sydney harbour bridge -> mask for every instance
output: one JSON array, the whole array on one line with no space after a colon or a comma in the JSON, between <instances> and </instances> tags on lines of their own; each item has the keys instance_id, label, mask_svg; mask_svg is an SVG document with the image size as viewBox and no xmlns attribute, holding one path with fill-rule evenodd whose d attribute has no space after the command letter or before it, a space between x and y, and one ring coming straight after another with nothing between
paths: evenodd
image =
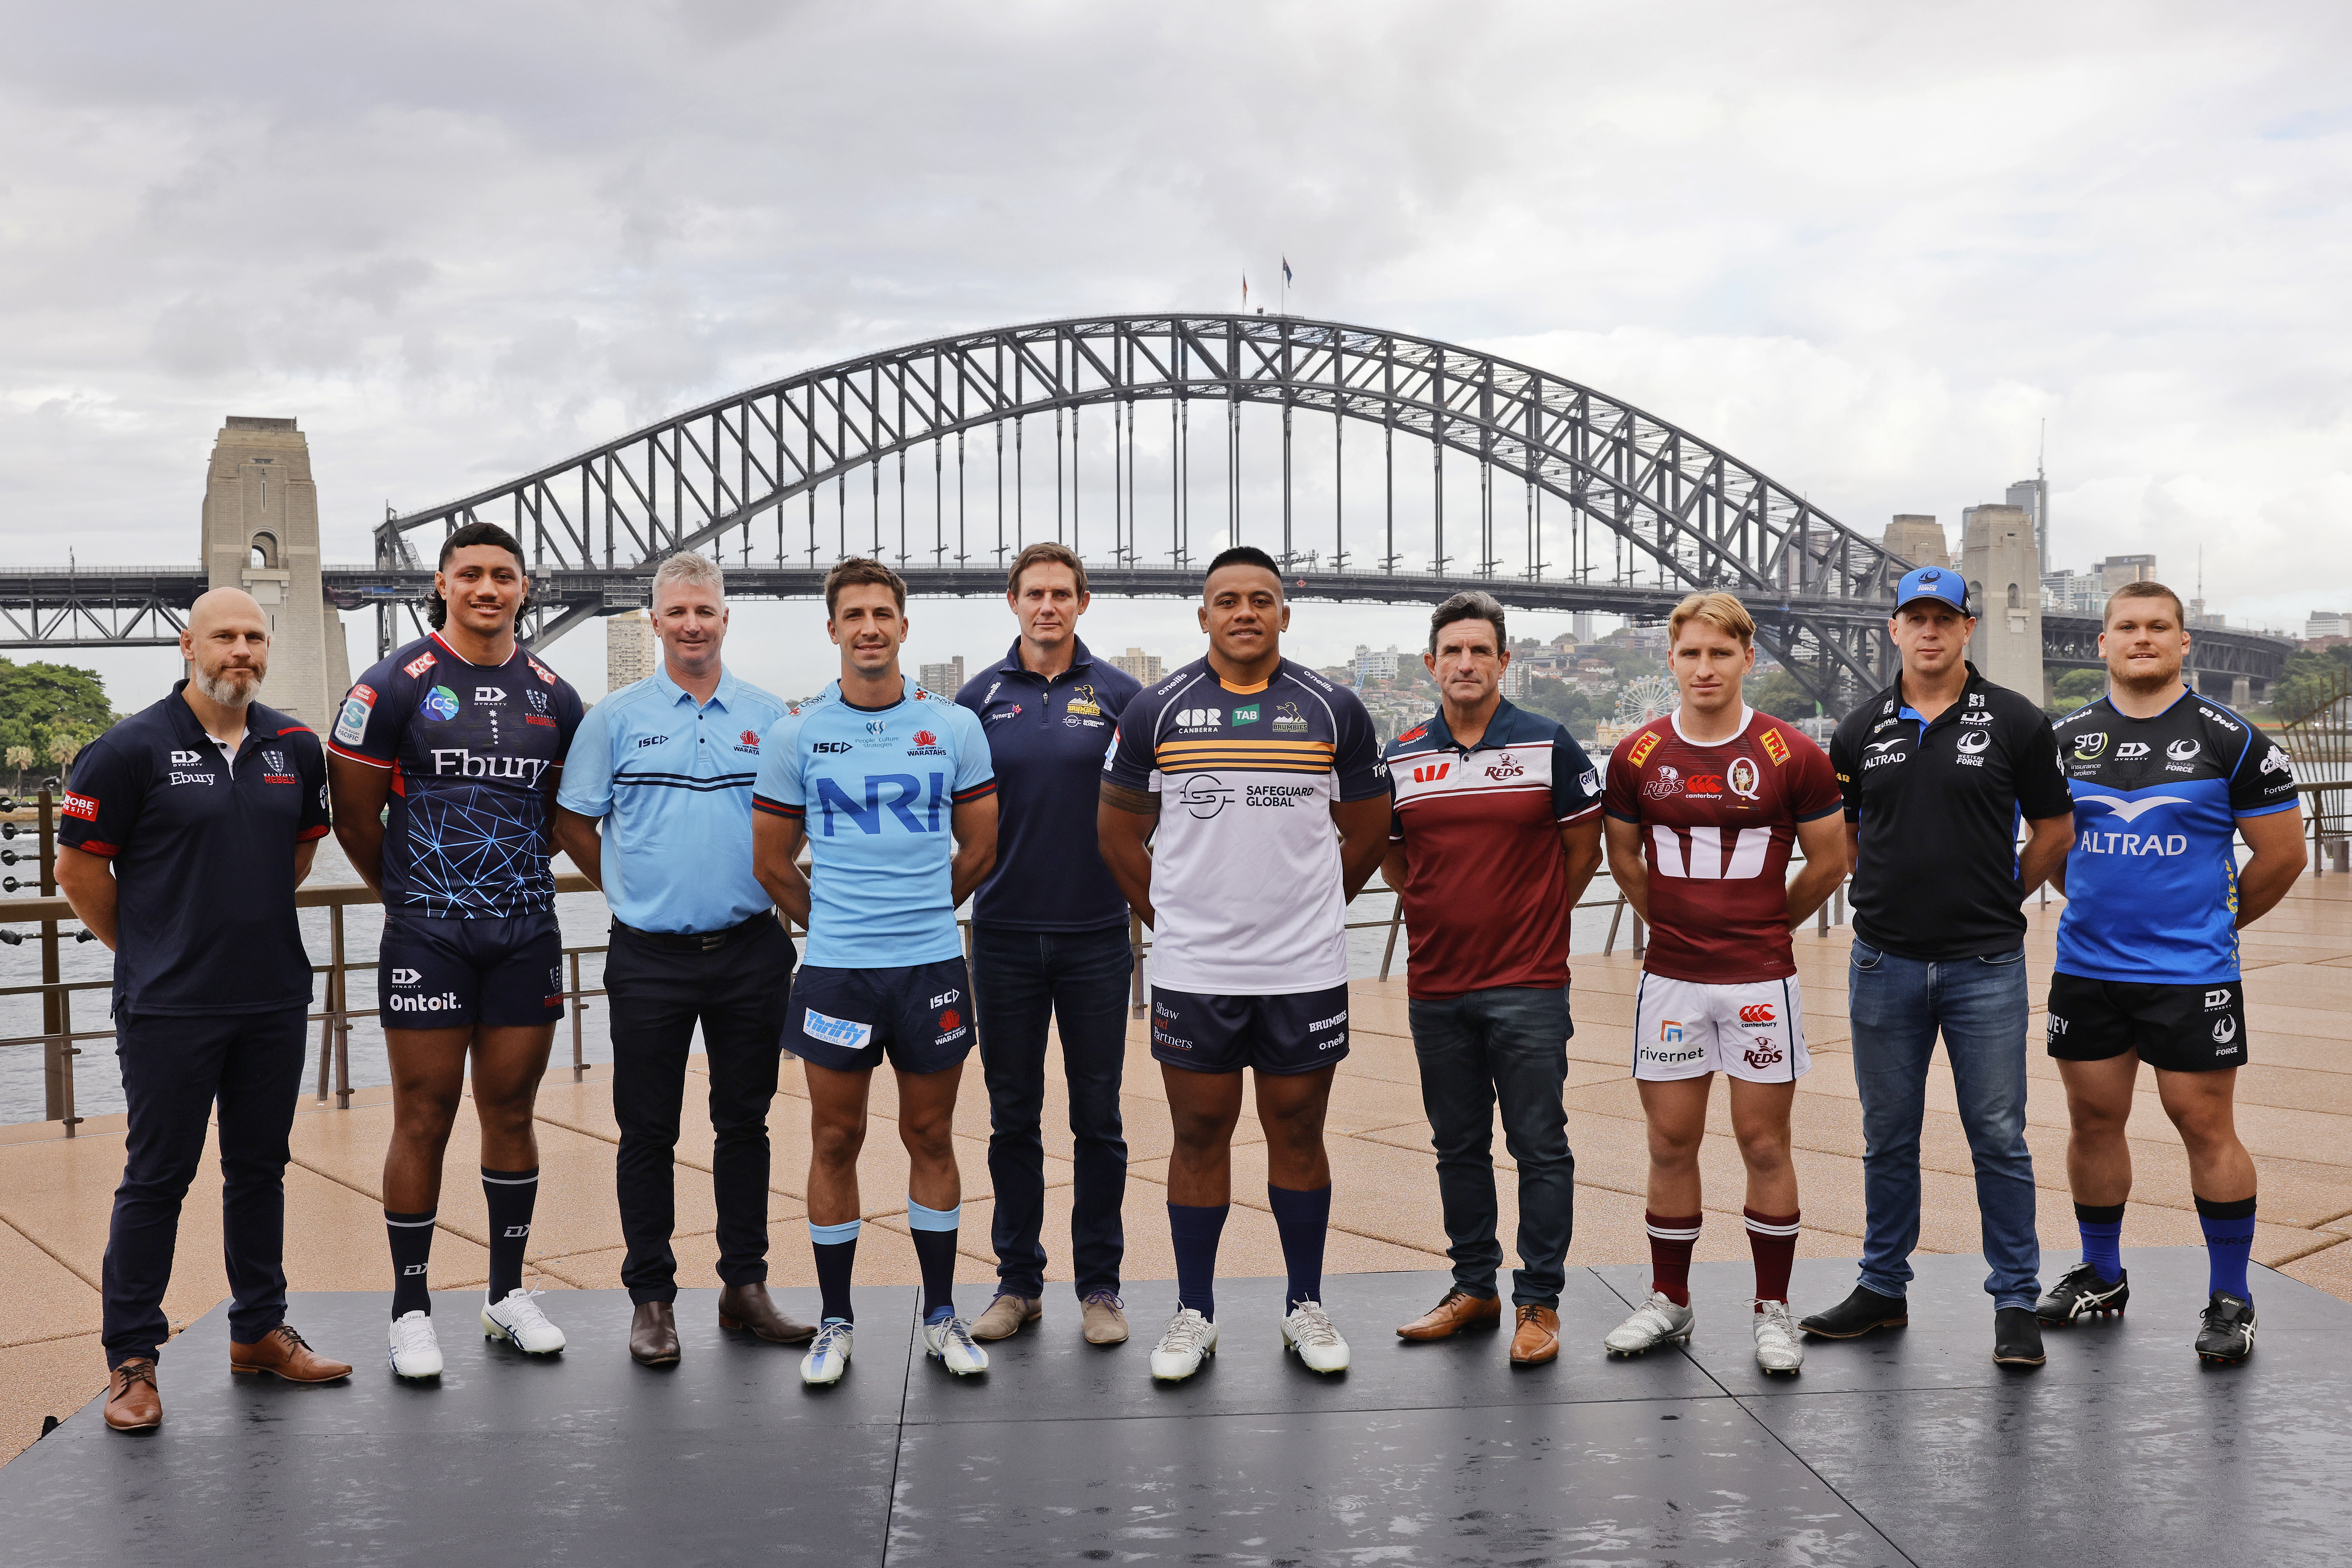
<instances>
[{"instance_id":1,"label":"sydney harbour bridge","mask_svg":"<svg viewBox=\"0 0 2352 1568\"><path fill-rule=\"evenodd\" d=\"M1659 618L1694 587L1737 592L1757 616L1762 645L1832 715L1892 675L1886 614L1905 561L1743 460L1656 416L1550 371L1408 334L1279 315L1133 315L1045 322L945 337L821 367L710 402L531 473L377 526L373 563L323 569L326 596L341 610L372 609L380 652L414 634L439 538L477 518L505 524L526 544L531 573L530 641L542 647L590 620L642 607L653 569L667 554L698 548L726 562L732 598L815 598L830 561L871 553L899 566L915 595L1000 595L1004 561L1024 542L1055 537L1081 550L1098 597L1192 596L1203 562L1231 542L1260 545L1282 562L1293 599L1428 604L1474 584L1510 607ZM87 570L0 569L0 647L167 644L206 577L194 566ZM2191 659L2205 687L2260 695L2294 644L2252 632L2199 632ZM2095 667L2096 619L2044 615L2045 665Z\"/></svg>"}]
</instances>

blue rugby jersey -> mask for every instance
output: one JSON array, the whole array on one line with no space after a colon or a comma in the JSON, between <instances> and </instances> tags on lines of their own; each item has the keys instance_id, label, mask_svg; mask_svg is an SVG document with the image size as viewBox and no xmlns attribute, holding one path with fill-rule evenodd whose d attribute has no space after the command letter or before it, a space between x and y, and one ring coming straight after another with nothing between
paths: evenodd
<instances>
[{"instance_id":1,"label":"blue rugby jersey","mask_svg":"<svg viewBox=\"0 0 2352 1568\"><path fill-rule=\"evenodd\" d=\"M812 911L803 961L822 967L868 968L908 967L961 956L952 895L953 808L994 791L990 748L978 719L966 709L908 681L898 704L866 709L846 702L838 682L776 723L764 737L752 800L753 809L804 821L813 852Z\"/></svg>"},{"instance_id":2,"label":"blue rugby jersey","mask_svg":"<svg viewBox=\"0 0 2352 1568\"><path fill-rule=\"evenodd\" d=\"M2190 691L2153 719L2132 719L2102 698L2057 721L2054 729L2074 807L2074 840L2065 868L2067 905L2060 917L2056 971L2088 979L2205 986L2239 978L2235 821L2296 808L2294 769L2285 751L2228 707Z\"/></svg>"},{"instance_id":3,"label":"blue rugby jersey","mask_svg":"<svg viewBox=\"0 0 2352 1568\"><path fill-rule=\"evenodd\" d=\"M385 906L441 918L499 918L552 909L547 792L549 769L561 768L583 713L575 690L518 644L506 663L485 666L467 663L436 633L405 645L365 672L343 703L328 745L331 753L391 772L391 799L382 859L382 885Z\"/></svg>"}]
</instances>

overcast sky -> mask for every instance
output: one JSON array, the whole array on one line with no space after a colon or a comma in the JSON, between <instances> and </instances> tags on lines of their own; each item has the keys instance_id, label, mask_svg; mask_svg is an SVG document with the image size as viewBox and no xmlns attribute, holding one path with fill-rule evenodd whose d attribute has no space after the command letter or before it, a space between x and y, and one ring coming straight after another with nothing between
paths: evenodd
<instances>
[{"instance_id":1,"label":"overcast sky","mask_svg":"<svg viewBox=\"0 0 2352 1568\"><path fill-rule=\"evenodd\" d=\"M205 455L225 413L293 414L310 435L331 559L366 559L371 521L511 476L698 401L867 350L960 329L1098 311L1230 308L1291 259L1294 310L1504 351L1623 397L1717 443L1873 535L1898 510L1958 516L2032 471L2046 419L2058 565L2147 549L2189 590L2202 544L2207 600L2234 620L2282 625L2352 601L2349 32L2343 5L1066 5L503 4L295 6L216 4L12 6L0 72L0 541L16 560L193 560ZM794 694L830 667L805 607L746 610L741 664ZM1412 613L1300 606L1301 651L1318 660L1414 634ZM1177 606L1097 605L1092 640L1192 656ZM1003 612L965 603L917 617L919 655L1003 646ZM566 672L601 690L601 640L558 644ZM160 679L163 656L79 654L115 678Z\"/></svg>"}]
</instances>

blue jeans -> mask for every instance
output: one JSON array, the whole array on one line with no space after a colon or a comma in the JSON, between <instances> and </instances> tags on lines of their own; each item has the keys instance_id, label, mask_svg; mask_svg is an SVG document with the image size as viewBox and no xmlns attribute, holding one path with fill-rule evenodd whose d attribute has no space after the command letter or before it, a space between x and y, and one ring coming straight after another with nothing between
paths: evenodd
<instances>
[{"instance_id":1,"label":"blue jeans","mask_svg":"<svg viewBox=\"0 0 2352 1568\"><path fill-rule=\"evenodd\" d=\"M1034 1299L1042 1295L1046 1256L1041 1239L1045 1190L1041 1126L1049 1019L1058 1033L1068 1094L1075 1170L1071 1260L1077 1295L1119 1289L1124 1241L1121 1216L1128 1159L1119 1103L1133 961L1125 927L1079 932L1042 932L973 923L972 974L981 1056L992 1118L988 1161L994 1195L992 1242L999 1260L999 1291Z\"/></svg>"},{"instance_id":2,"label":"blue jeans","mask_svg":"<svg viewBox=\"0 0 2352 1568\"><path fill-rule=\"evenodd\" d=\"M1507 1147L1517 1166L1519 1218L1517 1242L1523 1267L1514 1273L1513 1304L1558 1308L1572 1228L1574 1160L1564 1127L1565 1042L1572 1032L1567 988L1501 987L1443 999L1410 1001L1409 1013L1426 1113L1432 1127L1443 1211L1456 1287L1481 1299L1494 1297L1503 1253L1497 1238L1498 1208L1490 1146L1496 1107L1501 1107Z\"/></svg>"},{"instance_id":3,"label":"blue jeans","mask_svg":"<svg viewBox=\"0 0 2352 1568\"><path fill-rule=\"evenodd\" d=\"M2027 1090L2026 1039L2030 1003L2023 952L1931 963L1885 953L1856 938L1850 960L1850 1005L1854 1067L1864 1115L1866 1224L1860 1283L1883 1296L1906 1297L1920 1225L1919 1147L1927 1071L1939 1029L1955 1078L1959 1113L1973 1157L1984 1255L1990 1270L1984 1287L1999 1307L2033 1307L2039 1292L2035 1183L2024 1133Z\"/></svg>"}]
</instances>

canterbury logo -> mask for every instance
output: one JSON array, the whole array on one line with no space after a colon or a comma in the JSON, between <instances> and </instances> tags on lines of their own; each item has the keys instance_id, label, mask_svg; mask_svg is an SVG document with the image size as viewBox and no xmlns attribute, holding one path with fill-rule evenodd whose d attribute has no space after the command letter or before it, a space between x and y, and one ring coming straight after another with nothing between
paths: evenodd
<instances>
[{"instance_id":1,"label":"canterbury logo","mask_svg":"<svg viewBox=\"0 0 2352 1568\"><path fill-rule=\"evenodd\" d=\"M1742 1007L1739 1012L1739 1019L1742 1024L1750 1025L1772 1024L1777 1019L1772 1006L1766 1004L1754 1004Z\"/></svg>"},{"instance_id":2,"label":"canterbury logo","mask_svg":"<svg viewBox=\"0 0 2352 1568\"><path fill-rule=\"evenodd\" d=\"M1687 828L1689 852L1686 861L1678 830L1664 824L1653 824L1652 840L1656 874L1668 877L1732 881L1755 879L1762 874L1774 833L1768 826L1739 829L1729 853L1726 856L1720 828L1710 824Z\"/></svg>"}]
</instances>

